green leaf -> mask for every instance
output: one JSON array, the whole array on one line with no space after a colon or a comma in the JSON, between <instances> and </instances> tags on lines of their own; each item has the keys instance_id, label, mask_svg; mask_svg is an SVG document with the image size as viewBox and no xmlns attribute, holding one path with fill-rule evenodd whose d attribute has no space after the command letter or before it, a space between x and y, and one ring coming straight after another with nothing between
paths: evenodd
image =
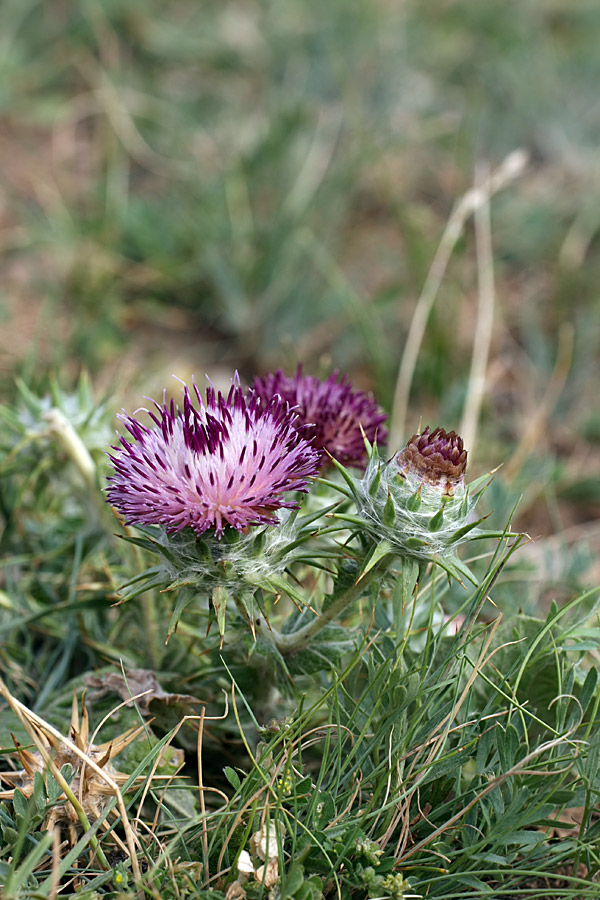
<instances>
[{"instance_id":1,"label":"green leaf","mask_svg":"<svg viewBox=\"0 0 600 900\"><path fill-rule=\"evenodd\" d=\"M449 543L452 544L460 540L467 534L478 526L488 518L488 514L475 521L466 524L455 531L450 539ZM486 535L480 535L481 538Z\"/></svg>"},{"instance_id":2,"label":"green leaf","mask_svg":"<svg viewBox=\"0 0 600 900\"><path fill-rule=\"evenodd\" d=\"M383 509L382 518L382 522L386 527L391 528L395 524L396 518L396 511L394 501L388 488L388 495Z\"/></svg>"},{"instance_id":3,"label":"green leaf","mask_svg":"<svg viewBox=\"0 0 600 900\"><path fill-rule=\"evenodd\" d=\"M315 823L319 829L323 829L326 825L330 823L335 816L336 809L334 800L331 794L327 792L320 792L315 811L316 812Z\"/></svg>"},{"instance_id":4,"label":"green leaf","mask_svg":"<svg viewBox=\"0 0 600 900\"><path fill-rule=\"evenodd\" d=\"M28 799L20 788L15 788L13 795L13 804L16 814L23 817L27 817L29 808Z\"/></svg>"},{"instance_id":5,"label":"green leaf","mask_svg":"<svg viewBox=\"0 0 600 900\"><path fill-rule=\"evenodd\" d=\"M270 574L268 578L260 579L260 586L257 582L257 585L271 591L277 595L284 593L299 607L306 607L306 599L304 595L286 579L282 576L274 574Z\"/></svg>"},{"instance_id":6,"label":"green leaf","mask_svg":"<svg viewBox=\"0 0 600 900\"><path fill-rule=\"evenodd\" d=\"M375 475L370 484L368 490L369 494L372 498L376 497L380 486L381 480L381 467L379 466L376 471Z\"/></svg>"},{"instance_id":7,"label":"green leaf","mask_svg":"<svg viewBox=\"0 0 600 900\"><path fill-rule=\"evenodd\" d=\"M183 588L179 593L176 599L175 605L171 617L167 633L167 642L174 631L184 611L194 598L194 593L187 589Z\"/></svg>"},{"instance_id":8,"label":"green leaf","mask_svg":"<svg viewBox=\"0 0 600 900\"><path fill-rule=\"evenodd\" d=\"M357 493L356 482L352 475L348 472L346 468L332 457L331 461L334 466L342 476L349 488L354 498L357 498ZM335 487L337 487L334 483L330 483Z\"/></svg>"},{"instance_id":9,"label":"green leaf","mask_svg":"<svg viewBox=\"0 0 600 900\"><path fill-rule=\"evenodd\" d=\"M467 885L477 890L481 894L490 894L494 893L494 888L489 884L487 884L472 874L464 873L457 873L456 878L459 882Z\"/></svg>"},{"instance_id":10,"label":"green leaf","mask_svg":"<svg viewBox=\"0 0 600 900\"><path fill-rule=\"evenodd\" d=\"M456 772L466 761L469 758L457 751L428 767L419 783L422 786L432 781L434 781L450 773Z\"/></svg>"},{"instance_id":11,"label":"green leaf","mask_svg":"<svg viewBox=\"0 0 600 900\"><path fill-rule=\"evenodd\" d=\"M38 812L41 813L45 810L47 802L46 793L46 788L43 776L38 770L34 774L33 798Z\"/></svg>"},{"instance_id":12,"label":"green leaf","mask_svg":"<svg viewBox=\"0 0 600 900\"><path fill-rule=\"evenodd\" d=\"M223 773L229 783L236 791L240 789L241 785L241 780L238 774L233 768L227 766L223 768Z\"/></svg>"},{"instance_id":13,"label":"green leaf","mask_svg":"<svg viewBox=\"0 0 600 900\"><path fill-rule=\"evenodd\" d=\"M482 734L477 743L476 766L476 770L480 775L487 771L493 764L497 747L496 732L501 726L496 725L492 728L489 728ZM491 762L488 761L491 755Z\"/></svg>"},{"instance_id":14,"label":"green leaf","mask_svg":"<svg viewBox=\"0 0 600 900\"><path fill-rule=\"evenodd\" d=\"M504 814L505 810L505 805L504 800L500 786L498 786L490 791L488 798L493 808L497 820L500 820Z\"/></svg>"},{"instance_id":15,"label":"green leaf","mask_svg":"<svg viewBox=\"0 0 600 900\"><path fill-rule=\"evenodd\" d=\"M546 836L543 831L529 830L515 830L501 836L496 836L497 843L505 845L508 844L516 844L523 847L532 847L544 842L546 840Z\"/></svg>"},{"instance_id":16,"label":"green leaf","mask_svg":"<svg viewBox=\"0 0 600 900\"><path fill-rule=\"evenodd\" d=\"M434 516L429 520L428 527L432 532L436 532L442 527L444 519L444 506L442 506Z\"/></svg>"},{"instance_id":17,"label":"green leaf","mask_svg":"<svg viewBox=\"0 0 600 900\"><path fill-rule=\"evenodd\" d=\"M588 672L578 698L583 715L594 695L598 681L598 670L593 666Z\"/></svg>"},{"instance_id":18,"label":"green leaf","mask_svg":"<svg viewBox=\"0 0 600 900\"><path fill-rule=\"evenodd\" d=\"M496 731L498 751L503 772L506 772L513 767L516 761L520 745L520 741L519 736L515 728L512 724L508 724L503 733L501 728Z\"/></svg>"},{"instance_id":19,"label":"green leaf","mask_svg":"<svg viewBox=\"0 0 600 900\"><path fill-rule=\"evenodd\" d=\"M321 671L328 671L335 666L342 655L355 649L355 631L336 624L329 624L311 639L310 646L297 653L288 655L285 660L290 673L313 675Z\"/></svg>"},{"instance_id":20,"label":"green leaf","mask_svg":"<svg viewBox=\"0 0 600 900\"><path fill-rule=\"evenodd\" d=\"M11 827L6 825L2 824L1 830L5 845L8 847L12 847L16 845L19 838L18 831Z\"/></svg>"},{"instance_id":21,"label":"green leaf","mask_svg":"<svg viewBox=\"0 0 600 900\"><path fill-rule=\"evenodd\" d=\"M304 878L304 871L301 865L297 863L293 863L290 867L286 874L285 880L281 888L280 900L286 900L289 898L293 897L303 884Z\"/></svg>"},{"instance_id":22,"label":"green leaf","mask_svg":"<svg viewBox=\"0 0 600 900\"><path fill-rule=\"evenodd\" d=\"M411 495L406 503L406 509L410 512L417 512L422 504L421 489L420 485L415 493Z\"/></svg>"},{"instance_id":23,"label":"green leaf","mask_svg":"<svg viewBox=\"0 0 600 900\"><path fill-rule=\"evenodd\" d=\"M402 560L402 567L400 576L401 584L402 614L410 602L411 602L421 574L422 574L422 568L419 562L411 557L404 557ZM394 611L394 619L396 623L396 611Z\"/></svg>"},{"instance_id":24,"label":"green leaf","mask_svg":"<svg viewBox=\"0 0 600 900\"><path fill-rule=\"evenodd\" d=\"M393 550L392 544L388 540L383 540L373 547L371 551L368 555L361 568L360 574L357 581L364 576L370 571L386 556L392 554Z\"/></svg>"},{"instance_id":25,"label":"green leaf","mask_svg":"<svg viewBox=\"0 0 600 900\"><path fill-rule=\"evenodd\" d=\"M470 582L476 586L478 583L477 578L472 572L466 564L455 555L452 554L445 556L440 555L435 558L435 562L448 573L452 577L456 579L461 585L465 586L465 580Z\"/></svg>"},{"instance_id":26,"label":"green leaf","mask_svg":"<svg viewBox=\"0 0 600 900\"><path fill-rule=\"evenodd\" d=\"M217 585L213 588L211 600L213 608L215 612L219 634L222 640L225 633L225 626L227 606L229 598L229 593L225 587L221 585Z\"/></svg>"},{"instance_id":27,"label":"green leaf","mask_svg":"<svg viewBox=\"0 0 600 900\"><path fill-rule=\"evenodd\" d=\"M163 589L167 582L163 568L160 564L137 575L124 584L119 587L117 593L123 602L128 601L145 592L154 588Z\"/></svg>"},{"instance_id":28,"label":"green leaf","mask_svg":"<svg viewBox=\"0 0 600 900\"><path fill-rule=\"evenodd\" d=\"M60 796L62 792L62 788L50 772L47 777L47 789L48 801L51 805L56 802Z\"/></svg>"}]
</instances>

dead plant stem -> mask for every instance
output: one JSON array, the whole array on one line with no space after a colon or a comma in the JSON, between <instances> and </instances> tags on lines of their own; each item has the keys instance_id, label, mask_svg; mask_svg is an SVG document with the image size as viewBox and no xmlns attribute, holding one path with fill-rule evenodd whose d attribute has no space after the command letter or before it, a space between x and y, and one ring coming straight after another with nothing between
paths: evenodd
<instances>
[{"instance_id":1,"label":"dead plant stem","mask_svg":"<svg viewBox=\"0 0 600 900\"><path fill-rule=\"evenodd\" d=\"M467 191L455 206L447 222L415 309L405 344L398 375L393 402L389 444L391 449L399 448L405 435L409 396L415 369L430 313L440 288L454 249L470 216L483 204L489 203L489 199L521 174L527 164L527 155L524 150L518 149L509 154L503 161L485 180L482 184Z\"/></svg>"}]
</instances>

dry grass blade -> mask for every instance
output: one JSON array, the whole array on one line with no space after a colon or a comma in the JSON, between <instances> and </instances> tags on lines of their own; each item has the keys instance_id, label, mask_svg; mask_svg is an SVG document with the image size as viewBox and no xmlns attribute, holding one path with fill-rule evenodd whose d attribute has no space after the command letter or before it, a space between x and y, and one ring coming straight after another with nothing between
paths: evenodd
<instances>
[{"instance_id":1,"label":"dry grass blade","mask_svg":"<svg viewBox=\"0 0 600 900\"><path fill-rule=\"evenodd\" d=\"M491 342L494 318L495 295L494 272L489 196L484 192L482 202L475 210L474 214L478 281L478 301L477 316L473 339L471 366L460 431L463 440L470 453L474 453L481 407L486 387L486 372ZM484 178L479 177L478 181L485 182Z\"/></svg>"},{"instance_id":2,"label":"dry grass blade","mask_svg":"<svg viewBox=\"0 0 600 900\"><path fill-rule=\"evenodd\" d=\"M526 765L547 751L563 743L566 737L562 734L559 738L541 744L507 771L493 779L468 803L449 819L415 845L398 860L403 862L410 857L417 853L437 838L463 817L469 810L479 803L482 799L499 785L516 775L533 775L537 777L554 777L569 770L575 763L574 757L566 768L548 771L537 769L527 769Z\"/></svg>"},{"instance_id":3,"label":"dry grass blade","mask_svg":"<svg viewBox=\"0 0 600 900\"><path fill-rule=\"evenodd\" d=\"M60 829L55 826L53 830L52 857L52 867L50 885L48 896L48 900L55 900L58 894L60 875Z\"/></svg>"},{"instance_id":4,"label":"dry grass blade","mask_svg":"<svg viewBox=\"0 0 600 900\"><path fill-rule=\"evenodd\" d=\"M80 816L83 812L82 824L85 828L85 815L78 802L56 766L41 738L40 733L49 736L67 748L98 776L109 788L116 799L125 833L134 878L139 881L141 873L137 856L136 837L130 824L122 794L116 781L87 753L78 747L77 743L64 736L56 729L13 696L2 679L0 677L0 692L24 726L45 762ZM98 845L97 852L102 850ZM99 852L101 858L105 855Z\"/></svg>"},{"instance_id":5,"label":"dry grass blade","mask_svg":"<svg viewBox=\"0 0 600 900\"><path fill-rule=\"evenodd\" d=\"M424 337L428 319L439 290L453 251L470 216L480 207L489 202L490 197L505 187L523 172L527 163L527 154L522 150L517 150L509 154L481 185L466 192L456 205L447 222L415 310L405 344L395 390L392 411L389 445L392 449L400 448L406 429L406 420L409 398L414 372Z\"/></svg>"}]
</instances>

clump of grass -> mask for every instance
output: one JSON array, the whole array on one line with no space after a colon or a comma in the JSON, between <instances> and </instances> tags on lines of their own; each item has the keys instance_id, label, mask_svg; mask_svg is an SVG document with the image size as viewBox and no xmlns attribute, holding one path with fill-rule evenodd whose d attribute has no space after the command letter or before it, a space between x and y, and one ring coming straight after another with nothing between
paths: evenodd
<instances>
[{"instance_id":1,"label":"clump of grass","mask_svg":"<svg viewBox=\"0 0 600 900\"><path fill-rule=\"evenodd\" d=\"M447 517L445 526L473 539L451 565L441 544L427 542L463 495L464 453L448 484L432 478L417 491L421 504L438 504L429 516L400 485L408 473L385 454L376 468L376 446L369 446L370 475L336 466L313 487L300 514L293 513L279 526L251 525L248 534L183 539L149 525L126 531L127 541L114 541L116 523L89 496L100 491L102 460L94 458L94 432L62 393L61 404L95 468L87 480L77 465L80 450L51 430L41 437L54 477L30 477L30 443L19 436L15 409L13 443L5 449L13 484L12 527L3 532L5 585L0 613L4 699L0 743L8 787L0 811L0 877L6 897L140 895L218 898L276 896L319 897L536 896L592 897L597 889L597 732L600 692L594 660L598 653L597 590L587 590L544 615L501 615L506 596L519 597L524 539L506 529L491 535ZM63 745L117 787L91 817L82 779L60 757ZM421 529L420 544L394 543L403 505ZM105 768L88 738L87 711L96 723L104 719ZM362 483L374 502L369 514L388 523L388 539L361 518ZM177 584L172 582L181 552L203 560ZM84 721L72 714L72 688L87 688ZM431 437L437 453L454 453L456 438L437 432ZM169 559L170 591L161 594L157 554ZM97 511L89 539L80 538L84 510ZM276 571L250 563L265 555L285 561ZM105 765L120 750L118 783ZM121 583L144 589L125 589L126 602L114 605ZM47 413L27 394L30 415ZM379 506L376 495L388 478L389 490ZM224 590L203 589L206 578Z\"/></svg>"}]
</instances>

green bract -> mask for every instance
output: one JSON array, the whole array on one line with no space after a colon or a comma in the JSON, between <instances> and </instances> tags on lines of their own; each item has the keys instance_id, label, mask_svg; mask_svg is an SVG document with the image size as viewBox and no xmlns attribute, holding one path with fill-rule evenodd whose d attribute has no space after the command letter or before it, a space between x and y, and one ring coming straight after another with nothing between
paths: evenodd
<instances>
[{"instance_id":1,"label":"green bract","mask_svg":"<svg viewBox=\"0 0 600 900\"><path fill-rule=\"evenodd\" d=\"M373 559L387 553L417 561L421 565L430 562L439 565L460 581L465 577L474 583L475 579L468 568L457 556L457 547L466 542L488 537L499 537L500 533L483 530L479 526L487 516L475 518L474 512L478 501L490 480L486 474L469 485L459 482L451 494L412 475L402 474L395 462L395 457L388 461L382 460L375 446L368 445L368 464L362 477L357 477L336 462L337 467L344 479L357 513L340 513L351 525L359 527L378 544Z\"/></svg>"},{"instance_id":2,"label":"green bract","mask_svg":"<svg viewBox=\"0 0 600 900\"><path fill-rule=\"evenodd\" d=\"M291 564L304 561L307 555L306 543L314 536L314 522L332 507L300 517L297 510L279 510L280 523L277 528L267 527L250 529L246 535L229 528L222 540L209 533L198 539L190 527L170 536L162 526L135 526L142 536L123 538L160 557L158 564L142 572L121 587L119 593L123 600L128 600L154 587L162 591L176 591L176 599L168 631L169 635L173 632L184 610L193 600L210 599L220 635L224 635L227 609L237 610L254 631L253 619L258 614L267 618L262 599L263 592L278 595L285 592L298 606L306 604L304 596L283 574ZM314 558L314 552L308 551L310 558Z\"/></svg>"}]
</instances>

